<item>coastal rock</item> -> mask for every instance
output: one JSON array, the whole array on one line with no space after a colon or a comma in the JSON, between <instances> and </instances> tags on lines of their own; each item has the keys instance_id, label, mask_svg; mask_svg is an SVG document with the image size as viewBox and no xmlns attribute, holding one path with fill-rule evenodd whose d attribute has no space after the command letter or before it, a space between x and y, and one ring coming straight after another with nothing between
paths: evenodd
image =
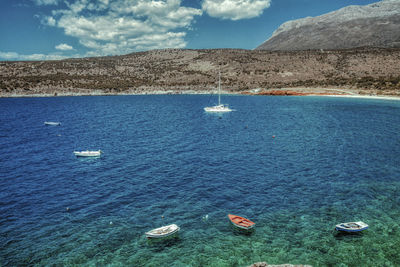
<instances>
[{"instance_id":1,"label":"coastal rock","mask_svg":"<svg viewBox=\"0 0 400 267\"><path fill-rule=\"evenodd\" d=\"M296 50L319 49L344 49L360 47L380 47L389 48L400 47L400 1L396 0L386 0L364 6L348 6L338 10L316 17L308 17L296 20L286 22L279 27L268 40L256 48L263 50Z\"/></svg>"},{"instance_id":2,"label":"coastal rock","mask_svg":"<svg viewBox=\"0 0 400 267\"><path fill-rule=\"evenodd\" d=\"M297 96L318 95L353 95L354 93L349 91L338 89L333 89L313 88L295 88L288 90L289 89L269 90L260 90L256 92L248 91L242 93L242 94L249 95L263 95L284 96Z\"/></svg>"}]
</instances>

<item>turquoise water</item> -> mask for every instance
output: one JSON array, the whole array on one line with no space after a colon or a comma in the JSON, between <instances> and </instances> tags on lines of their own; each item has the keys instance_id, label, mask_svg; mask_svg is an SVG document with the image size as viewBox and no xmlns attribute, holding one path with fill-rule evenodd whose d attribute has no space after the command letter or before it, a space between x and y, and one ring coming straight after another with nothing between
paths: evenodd
<instances>
[{"instance_id":1,"label":"turquoise water","mask_svg":"<svg viewBox=\"0 0 400 267\"><path fill-rule=\"evenodd\" d=\"M0 99L0 266L80 265L143 266L246 266L259 261L275 264L287 263L320 266L400 266L400 230L399 226L400 204L400 101L316 97L224 96L222 100L237 111L220 115L204 113L203 107L214 103L209 96L187 95L168 96L127 96ZM156 242L145 240L144 231L174 222L182 228L178 237ZM228 212L247 217L256 223L256 231L247 235L233 230L227 218ZM361 234L341 235L333 230L337 223L358 220L366 222L371 227ZM100 149L104 152L102 158L82 159L74 157L73 150ZM43 121L60 121L62 126L44 126Z\"/></svg>"}]
</instances>

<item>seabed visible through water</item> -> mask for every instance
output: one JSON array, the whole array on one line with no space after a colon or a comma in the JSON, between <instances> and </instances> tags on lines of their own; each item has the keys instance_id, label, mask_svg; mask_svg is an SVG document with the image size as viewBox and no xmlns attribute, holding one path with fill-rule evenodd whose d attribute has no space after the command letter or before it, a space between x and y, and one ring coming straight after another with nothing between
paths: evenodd
<instances>
[{"instance_id":1,"label":"seabed visible through water","mask_svg":"<svg viewBox=\"0 0 400 267\"><path fill-rule=\"evenodd\" d=\"M80 265L143 266L247 266L255 262L306 264L317 266L400 266L399 206L400 202L400 102L388 100L312 97L225 96L221 100L237 111L217 116L205 113L202 108L210 105L210 95L150 95L146 96L119 96L0 99L0 266ZM163 241L148 241L144 235L147 230L174 223L182 228L177 236ZM251 219L257 225L251 235L235 232L227 217L228 212ZM336 223L363 220L370 228L360 234L344 235L334 231ZM99 159L77 159L72 151L99 149L104 152ZM44 121L59 121L62 125L51 127L42 125Z\"/></svg>"}]
</instances>

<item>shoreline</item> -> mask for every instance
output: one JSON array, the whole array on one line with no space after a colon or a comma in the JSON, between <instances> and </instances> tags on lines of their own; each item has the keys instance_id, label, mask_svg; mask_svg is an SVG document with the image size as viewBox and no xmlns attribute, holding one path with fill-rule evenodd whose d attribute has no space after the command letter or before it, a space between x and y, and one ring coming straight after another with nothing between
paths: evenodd
<instances>
[{"instance_id":1,"label":"shoreline","mask_svg":"<svg viewBox=\"0 0 400 267\"><path fill-rule=\"evenodd\" d=\"M385 96L367 95L325 95L328 97L336 97L341 98L339 97L346 98L358 98L371 99L388 100L400 100L400 96Z\"/></svg>"},{"instance_id":2,"label":"shoreline","mask_svg":"<svg viewBox=\"0 0 400 267\"><path fill-rule=\"evenodd\" d=\"M377 99L380 100L400 100L400 96L393 95L360 94L353 90L333 88L314 88L286 88L265 90L261 89L255 89L247 91L237 92L222 90L221 95L241 95L264 96L324 96L329 97L352 98ZM65 93L58 92L52 93L24 94L13 93L5 94L0 94L0 98L23 98L46 97L63 97L86 96L117 96L140 95L211 95L218 94L214 91L206 90L154 90L143 92L133 92L117 93L115 92L105 93L95 90L90 93L77 92Z\"/></svg>"}]
</instances>

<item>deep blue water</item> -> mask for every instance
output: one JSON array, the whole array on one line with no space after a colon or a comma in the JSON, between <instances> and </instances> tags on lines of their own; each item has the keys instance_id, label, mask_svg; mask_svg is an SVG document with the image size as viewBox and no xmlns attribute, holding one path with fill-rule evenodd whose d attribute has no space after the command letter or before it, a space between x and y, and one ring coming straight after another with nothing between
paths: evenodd
<instances>
[{"instance_id":1,"label":"deep blue water","mask_svg":"<svg viewBox=\"0 0 400 267\"><path fill-rule=\"evenodd\" d=\"M141 96L73 97L0 99L0 266L48 265L175 266L246 266L259 261L275 264L289 263L322 266L400 266L400 101L317 97L226 96L222 99L237 111L220 115L204 113L203 107L212 104L209 96L189 95ZM178 237L160 242L148 242L143 232L170 223L177 223L182 228ZM228 213L245 216L256 222L256 229L250 236L234 232L226 217ZM338 235L333 229L336 223L361 220L371 225L368 230L359 235ZM85 159L76 158L72 151L101 149L104 153L101 158ZM44 126L43 121L60 121L62 126ZM207 214L208 220L201 219Z\"/></svg>"}]
</instances>

